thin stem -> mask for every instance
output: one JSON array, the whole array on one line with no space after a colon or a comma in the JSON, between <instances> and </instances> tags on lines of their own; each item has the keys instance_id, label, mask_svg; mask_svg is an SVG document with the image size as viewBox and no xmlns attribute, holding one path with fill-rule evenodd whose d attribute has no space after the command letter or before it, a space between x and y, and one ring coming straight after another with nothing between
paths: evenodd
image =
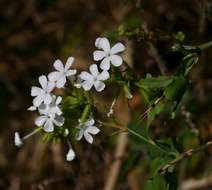
<instances>
[{"instance_id":1,"label":"thin stem","mask_svg":"<svg viewBox=\"0 0 212 190\"><path fill-rule=\"evenodd\" d=\"M160 151L168 155L169 154L171 154L165 150L161 147L156 144L152 139L144 137L144 136L126 127L120 126L116 124L108 123L101 122L99 121L101 124L115 128L117 128L124 131L125 130L132 134L136 136L148 144L152 145L153 146L159 150Z\"/></svg>"},{"instance_id":2,"label":"thin stem","mask_svg":"<svg viewBox=\"0 0 212 190\"><path fill-rule=\"evenodd\" d=\"M160 171L163 172L167 170L167 169L173 165L174 165L180 162L185 159L190 157L194 154L199 152L211 146L212 146L212 141L208 141L208 142L194 149L190 149L185 152L178 155L177 158L174 159L161 168Z\"/></svg>"},{"instance_id":3,"label":"thin stem","mask_svg":"<svg viewBox=\"0 0 212 190\"><path fill-rule=\"evenodd\" d=\"M211 47L212 47L212 41L208 41L210 42L207 42L196 47L199 47L202 51Z\"/></svg>"},{"instance_id":4,"label":"thin stem","mask_svg":"<svg viewBox=\"0 0 212 190\"><path fill-rule=\"evenodd\" d=\"M34 130L33 131L22 138L23 141L34 135L40 131L41 131L42 128L41 127Z\"/></svg>"},{"instance_id":5,"label":"thin stem","mask_svg":"<svg viewBox=\"0 0 212 190\"><path fill-rule=\"evenodd\" d=\"M159 150L160 151L166 154L171 154L159 146L151 139L149 139L145 137L140 134L139 134L132 130L128 128L127 129L128 131L134 135L141 139L145 142L153 146Z\"/></svg>"}]
</instances>

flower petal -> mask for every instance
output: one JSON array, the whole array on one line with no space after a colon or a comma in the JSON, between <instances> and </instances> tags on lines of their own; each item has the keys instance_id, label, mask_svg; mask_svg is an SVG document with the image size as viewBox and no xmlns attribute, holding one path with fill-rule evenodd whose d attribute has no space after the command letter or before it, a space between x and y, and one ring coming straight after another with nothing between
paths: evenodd
<instances>
[{"instance_id":1,"label":"flower petal","mask_svg":"<svg viewBox=\"0 0 212 190\"><path fill-rule=\"evenodd\" d=\"M56 114L54 119L53 122L55 125L61 127L64 123L65 120L64 117Z\"/></svg>"},{"instance_id":2,"label":"flower petal","mask_svg":"<svg viewBox=\"0 0 212 190\"><path fill-rule=\"evenodd\" d=\"M63 88L65 85L66 81L66 77L65 76L61 76L60 79L59 78L56 82L56 87L59 88Z\"/></svg>"},{"instance_id":3,"label":"flower petal","mask_svg":"<svg viewBox=\"0 0 212 190\"><path fill-rule=\"evenodd\" d=\"M42 94L38 96L33 99L33 105L37 107L39 107L43 101L44 99L44 94Z\"/></svg>"},{"instance_id":4,"label":"flower petal","mask_svg":"<svg viewBox=\"0 0 212 190\"><path fill-rule=\"evenodd\" d=\"M107 58L104 58L100 64L100 68L103 70L109 70L110 68L110 57L105 57Z\"/></svg>"},{"instance_id":5,"label":"flower petal","mask_svg":"<svg viewBox=\"0 0 212 190\"><path fill-rule=\"evenodd\" d=\"M115 65L113 66L117 67L121 65L123 61L121 57L117 55L114 55L110 56L110 57L112 65Z\"/></svg>"},{"instance_id":6,"label":"flower petal","mask_svg":"<svg viewBox=\"0 0 212 190\"><path fill-rule=\"evenodd\" d=\"M72 76L76 74L77 72L77 70L67 70L66 73L66 77Z\"/></svg>"},{"instance_id":7,"label":"flower petal","mask_svg":"<svg viewBox=\"0 0 212 190\"><path fill-rule=\"evenodd\" d=\"M93 76L97 76L99 73L98 68L96 64L92 64L89 68L90 71Z\"/></svg>"},{"instance_id":8,"label":"flower petal","mask_svg":"<svg viewBox=\"0 0 212 190\"><path fill-rule=\"evenodd\" d=\"M54 82L58 80L61 76L61 72L55 71L50 73L49 72L48 78L50 82Z\"/></svg>"},{"instance_id":9,"label":"flower petal","mask_svg":"<svg viewBox=\"0 0 212 190\"><path fill-rule=\"evenodd\" d=\"M27 110L32 111L34 111L38 108L34 106L30 106Z\"/></svg>"},{"instance_id":10,"label":"flower petal","mask_svg":"<svg viewBox=\"0 0 212 190\"><path fill-rule=\"evenodd\" d=\"M80 75L79 75L81 79L86 80L92 80L93 78L93 77L90 73L83 71L83 73L82 71Z\"/></svg>"},{"instance_id":11,"label":"flower petal","mask_svg":"<svg viewBox=\"0 0 212 190\"><path fill-rule=\"evenodd\" d=\"M94 84L96 90L99 92L103 90L104 90L105 86L105 84L104 83L100 81L96 81Z\"/></svg>"},{"instance_id":12,"label":"flower petal","mask_svg":"<svg viewBox=\"0 0 212 190\"><path fill-rule=\"evenodd\" d=\"M67 60L66 64L65 65L65 71L66 71L71 67L74 62L74 57L69 57Z\"/></svg>"},{"instance_id":13,"label":"flower petal","mask_svg":"<svg viewBox=\"0 0 212 190\"><path fill-rule=\"evenodd\" d=\"M71 147L66 155L66 160L68 161L72 161L75 157L76 155L73 149Z\"/></svg>"},{"instance_id":14,"label":"flower petal","mask_svg":"<svg viewBox=\"0 0 212 190\"><path fill-rule=\"evenodd\" d=\"M109 72L105 71L103 71L98 75L97 79L103 81L108 79L109 77Z\"/></svg>"},{"instance_id":15,"label":"flower petal","mask_svg":"<svg viewBox=\"0 0 212 190\"><path fill-rule=\"evenodd\" d=\"M95 61L98 61L103 59L106 55L104 51L101 51L97 50L93 52L93 57Z\"/></svg>"},{"instance_id":16,"label":"flower petal","mask_svg":"<svg viewBox=\"0 0 212 190\"><path fill-rule=\"evenodd\" d=\"M104 50L105 52L109 52L110 50L110 44L107 38L103 37L104 38L100 38L100 40L98 42L98 48L100 48Z\"/></svg>"},{"instance_id":17,"label":"flower petal","mask_svg":"<svg viewBox=\"0 0 212 190\"><path fill-rule=\"evenodd\" d=\"M54 89L55 85L55 82L48 82L46 90L48 91L46 92L50 92Z\"/></svg>"},{"instance_id":18,"label":"flower petal","mask_svg":"<svg viewBox=\"0 0 212 190\"><path fill-rule=\"evenodd\" d=\"M87 128L86 131L87 132L94 135L98 134L100 131L100 129L94 126L91 126Z\"/></svg>"},{"instance_id":19,"label":"flower petal","mask_svg":"<svg viewBox=\"0 0 212 190\"><path fill-rule=\"evenodd\" d=\"M31 96L34 96L32 97L40 95L43 91L41 88L33 86L31 89Z\"/></svg>"},{"instance_id":20,"label":"flower petal","mask_svg":"<svg viewBox=\"0 0 212 190\"><path fill-rule=\"evenodd\" d=\"M95 41L95 46L100 49L101 47L100 48L99 43L101 39L101 37L98 37Z\"/></svg>"},{"instance_id":21,"label":"flower petal","mask_svg":"<svg viewBox=\"0 0 212 190\"><path fill-rule=\"evenodd\" d=\"M54 126L51 120L49 118L44 125L43 129L44 129L45 132L52 132L54 130Z\"/></svg>"},{"instance_id":22,"label":"flower petal","mask_svg":"<svg viewBox=\"0 0 212 190\"><path fill-rule=\"evenodd\" d=\"M84 136L87 142L91 144L93 143L93 138L90 134L85 131L84 134Z\"/></svg>"},{"instance_id":23,"label":"flower petal","mask_svg":"<svg viewBox=\"0 0 212 190\"><path fill-rule=\"evenodd\" d=\"M63 72L65 70L64 67L63 62L62 64L61 59L60 61L59 59L55 61L53 65L54 65L54 68L58 71Z\"/></svg>"},{"instance_id":24,"label":"flower petal","mask_svg":"<svg viewBox=\"0 0 212 190\"><path fill-rule=\"evenodd\" d=\"M15 132L15 135L14 140L15 146L20 147L22 144L23 146L23 142L18 132Z\"/></svg>"},{"instance_id":25,"label":"flower petal","mask_svg":"<svg viewBox=\"0 0 212 190\"><path fill-rule=\"evenodd\" d=\"M82 86L85 91L87 91L91 89L93 85L93 82L89 81L84 81L83 83L82 81Z\"/></svg>"},{"instance_id":26,"label":"flower petal","mask_svg":"<svg viewBox=\"0 0 212 190\"><path fill-rule=\"evenodd\" d=\"M76 134L75 139L79 141L80 140L82 139L84 132L83 128L82 130L81 128Z\"/></svg>"},{"instance_id":27,"label":"flower petal","mask_svg":"<svg viewBox=\"0 0 212 190\"><path fill-rule=\"evenodd\" d=\"M35 125L39 127L44 125L44 124L48 118L46 117L48 116L41 116L37 117L35 121Z\"/></svg>"},{"instance_id":28,"label":"flower petal","mask_svg":"<svg viewBox=\"0 0 212 190\"><path fill-rule=\"evenodd\" d=\"M115 44L111 49L110 52L111 54L115 54L121 52L125 50L125 46L121 43L119 43Z\"/></svg>"},{"instance_id":29,"label":"flower petal","mask_svg":"<svg viewBox=\"0 0 212 190\"><path fill-rule=\"evenodd\" d=\"M52 100L52 96L49 94L45 94L44 100L44 104L48 105L51 104Z\"/></svg>"},{"instance_id":30,"label":"flower petal","mask_svg":"<svg viewBox=\"0 0 212 190\"><path fill-rule=\"evenodd\" d=\"M62 102L62 97L60 96L59 95L56 99L55 104L58 105Z\"/></svg>"},{"instance_id":31,"label":"flower petal","mask_svg":"<svg viewBox=\"0 0 212 190\"><path fill-rule=\"evenodd\" d=\"M47 77L43 75L39 77L39 82L43 89L46 89L48 81L47 82Z\"/></svg>"},{"instance_id":32,"label":"flower petal","mask_svg":"<svg viewBox=\"0 0 212 190\"><path fill-rule=\"evenodd\" d=\"M91 119L85 122L84 125L86 126L90 126L94 125L95 122L93 118L91 118Z\"/></svg>"}]
</instances>

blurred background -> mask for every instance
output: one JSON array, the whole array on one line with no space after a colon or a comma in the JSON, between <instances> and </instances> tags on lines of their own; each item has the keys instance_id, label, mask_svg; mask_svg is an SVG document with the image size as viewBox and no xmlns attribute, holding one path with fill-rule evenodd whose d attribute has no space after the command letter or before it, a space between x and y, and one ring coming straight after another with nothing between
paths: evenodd
<instances>
[{"instance_id":1,"label":"blurred background","mask_svg":"<svg viewBox=\"0 0 212 190\"><path fill-rule=\"evenodd\" d=\"M31 132L34 127L34 119L36 115L26 110L31 104L30 90L32 85L37 85L38 76L49 73L53 69L52 65L55 59L59 58L64 61L70 56L76 57L76 68L85 70L92 62L92 53L95 49L94 44L96 38L100 36L107 36L113 41L116 32L124 25L133 28L141 26L152 32L154 36L170 36L181 30L185 35L185 43L195 45L212 40L212 2L208 0L174 0L170 1L166 0L65 0L0 0L0 189L20 190L43 189L67 189L86 190L103 189L108 178L108 172L115 159L122 159L122 165L116 182L117 184L115 189L120 190L130 189L135 190L144 189L148 178L149 169L147 151L146 147L129 138L124 154L121 158L115 158L114 153L117 135L111 135L113 131L107 130L100 135L96 136L94 144L90 146L84 142L76 145L77 159L70 163L66 162L65 155L67 148L63 143L55 145L48 143L42 143L40 136L36 135L31 138L19 149L13 145L14 132L18 131L23 135ZM172 137L178 136L182 143L181 149L185 150L211 139L212 129L212 66L212 48L203 53L200 62L192 71L190 77L192 84L184 101L184 106L190 115L190 121L199 130L199 137L195 136L183 114L179 115L176 120L167 120L161 116L153 124L154 135L159 137L162 135ZM139 70L140 77L144 77L149 72L156 76L160 74L155 57L151 53L145 44L134 35L131 39L121 36L115 40L120 40L127 44L130 50L131 60L134 67ZM212 167L211 149L197 154L193 157L178 164L178 179L181 184L189 179L198 179L211 175ZM166 73L172 73L177 67L183 55L170 52L170 47L166 40L162 40L154 44L158 54L165 64ZM143 109L142 99L131 102L134 107ZM212 186L207 185L200 189L209 190Z\"/></svg>"}]
</instances>

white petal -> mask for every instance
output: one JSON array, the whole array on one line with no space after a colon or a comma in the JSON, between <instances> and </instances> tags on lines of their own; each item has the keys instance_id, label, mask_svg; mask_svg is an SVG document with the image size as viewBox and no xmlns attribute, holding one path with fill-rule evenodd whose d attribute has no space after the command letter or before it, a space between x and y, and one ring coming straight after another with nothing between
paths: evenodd
<instances>
[{"instance_id":1,"label":"white petal","mask_svg":"<svg viewBox=\"0 0 212 190\"><path fill-rule=\"evenodd\" d=\"M43 75L39 77L39 82L43 89L46 89L48 81L47 83L47 77Z\"/></svg>"},{"instance_id":2,"label":"white petal","mask_svg":"<svg viewBox=\"0 0 212 190\"><path fill-rule=\"evenodd\" d=\"M96 90L99 92L103 90L104 90L105 86L105 84L104 83L100 81L96 81L94 84Z\"/></svg>"},{"instance_id":3,"label":"white petal","mask_svg":"<svg viewBox=\"0 0 212 190\"><path fill-rule=\"evenodd\" d=\"M89 120L84 123L85 126L90 126L94 125L95 122L93 118Z\"/></svg>"},{"instance_id":4,"label":"white petal","mask_svg":"<svg viewBox=\"0 0 212 190\"><path fill-rule=\"evenodd\" d=\"M52 102L52 96L50 94L46 94L44 98L44 103L48 105Z\"/></svg>"},{"instance_id":5,"label":"white petal","mask_svg":"<svg viewBox=\"0 0 212 190\"><path fill-rule=\"evenodd\" d=\"M84 131L85 130L81 129L76 133L75 139L79 141L80 140L82 139Z\"/></svg>"},{"instance_id":6,"label":"white petal","mask_svg":"<svg viewBox=\"0 0 212 190\"><path fill-rule=\"evenodd\" d=\"M69 77L75 75L77 72L77 70L69 70L67 71L66 72L66 76Z\"/></svg>"},{"instance_id":7,"label":"white petal","mask_svg":"<svg viewBox=\"0 0 212 190\"><path fill-rule=\"evenodd\" d=\"M88 81L84 81L82 84L83 89L86 91L90 90L92 88L93 84L93 82Z\"/></svg>"},{"instance_id":8,"label":"white petal","mask_svg":"<svg viewBox=\"0 0 212 190\"><path fill-rule=\"evenodd\" d=\"M45 132L52 132L54 130L54 126L51 120L49 118L45 123L43 128Z\"/></svg>"},{"instance_id":9,"label":"white petal","mask_svg":"<svg viewBox=\"0 0 212 190\"><path fill-rule=\"evenodd\" d=\"M89 68L90 71L93 76L97 76L99 73L98 68L96 64L92 64Z\"/></svg>"},{"instance_id":10,"label":"white petal","mask_svg":"<svg viewBox=\"0 0 212 190\"><path fill-rule=\"evenodd\" d=\"M71 147L66 155L66 160L68 161L72 161L75 157L76 155L72 148Z\"/></svg>"},{"instance_id":11,"label":"white petal","mask_svg":"<svg viewBox=\"0 0 212 190\"><path fill-rule=\"evenodd\" d=\"M103 49L105 52L109 52L110 50L110 44L107 38L103 37L104 38L100 38L100 41L99 39L98 44L99 48Z\"/></svg>"},{"instance_id":12,"label":"white petal","mask_svg":"<svg viewBox=\"0 0 212 190\"><path fill-rule=\"evenodd\" d=\"M86 131L87 132L94 135L98 134L100 131L100 129L94 126L91 126L87 128Z\"/></svg>"},{"instance_id":13,"label":"white petal","mask_svg":"<svg viewBox=\"0 0 212 190\"><path fill-rule=\"evenodd\" d=\"M95 46L100 49L99 43L101 39L101 37L98 37L95 41Z\"/></svg>"},{"instance_id":14,"label":"white petal","mask_svg":"<svg viewBox=\"0 0 212 190\"><path fill-rule=\"evenodd\" d=\"M42 94L38 96L33 99L33 105L37 107L39 107L43 101L44 99L44 94Z\"/></svg>"},{"instance_id":15,"label":"white petal","mask_svg":"<svg viewBox=\"0 0 212 190\"><path fill-rule=\"evenodd\" d=\"M46 117L48 116L41 116L37 117L35 121L35 125L40 127L41 125L42 127L48 118Z\"/></svg>"},{"instance_id":16,"label":"white petal","mask_svg":"<svg viewBox=\"0 0 212 190\"><path fill-rule=\"evenodd\" d=\"M49 72L48 78L50 82L54 82L58 80L61 76L61 72L55 71L50 73Z\"/></svg>"},{"instance_id":17,"label":"white petal","mask_svg":"<svg viewBox=\"0 0 212 190\"><path fill-rule=\"evenodd\" d=\"M93 138L89 133L85 132L84 135L85 138L88 143L92 144L93 142Z\"/></svg>"},{"instance_id":18,"label":"white petal","mask_svg":"<svg viewBox=\"0 0 212 190\"><path fill-rule=\"evenodd\" d=\"M111 54L115 54L121 52L125 50L125 46L121 43L118 43L116 44L112 47L110 52Z\"/></svg>"},{"instance_id":19,"label":"white petal","mask_svg":"<svg viewBox=\"0 0 212 190\"><path fill-rule=\"evenodd\" d=\"M20 147L23 143L18 132L15 132L14 140L15 146Z\"/></svg>"},{"instance_id":20,"label":"white petal","mask_svg":"<svg viewBox=\"0 0 212 190\"><path fill-rule=\"evenodd\" d=\"M32 111L34 111L38 108L34 106L30 106L27 110Z\"/></svg>"},{"instance_id":21,"label":"white petal","mask_svg":"<svg viewBox=\"0 0 212 190\"><path fill-rule=\"evenodd\" d=\"M56 87L59 88L63 88L65 85L66 81L66 77L64 76L61 77L61 78L56 81Z\"/></svg>"},{"instance_id":22,"label":"white petal","mask_svg":"<svg viewBox=\"0 0 212 190\"><path fill-rule=\"evenodd\" d=\"M61 63L61 59L60 61L59 59L55 61L53 65L54 65L54 68L58 71L63 72L64 70L64 66L62 62Z\"/></svg>"},{"instance_id":23,"label":"white petal","mask_svg":"<svg viewBox=\"0 0 212 190\"><path fill-rule=\"evenodd\" d=\"M108 79L109 77L109 72L105 71L103 71L98 75L97 79L103 81Z\"/></svg>"},{"instance_id":24,"label":"white petal","mask_svg":"<svg viewBox=\"0 0 212 190\"><path fill-rule=\"evenodd\" d=\"M51 92L54 88L55 87L55 83L53 82L48 82L47 89L46 87L47 92Z\"/></svg>"},{"instance_id":25,"label":"white petal","mask_svg":"<svg viewBox=\"0 0 212 190\"><path fill-rule=\"evenodd\" d=\"M100 68L103 70L109 70L110 68L110 57L107 57L103 59L100 65Z\"/></svg>"},{"instance_id":26,"label":"white petal","mask_svg":"<svg viewBox=\"0 0 212 190\"><path fill-rule=\"evenodd\" d=\"M72 65L74 61L74 57L69 57L67 60L67 61L65 65L65 71L67 71Z\"/></svg>"},{"instance_id":27,"label":"white petal","mask_svg":"<svg viewBox=\"0 0 212 190\"><path fill-rule=\"evenodd\" d=\"M55 104L58 105L62 102L62 97L60 96L59 95L56 99Z\"/></svg>"},{"instance_id":28,"label":"white petal","mask_svg":"<svg viewBox=\"0 0 212 190\"><path fill-rule=\"evenodd\" d=\"M61 127L64 123L65 120L63 116L55 115L55 117L53 121L55 125Z\"/></svg>"},{"instance_id":29,"label":"white petal","mask_svg":"<svg viewBox=\"0 0 212 190\"><path fill-rule=\"evenodd\" d=\"M69 130L66 128L64 132L65 136L68 136L69 134Z\"/></svg>"},{"instance_id":30,"label":"white petal","mask_svg":"<svg viewBox=\"0 0 212 190\"><path fill-rule=\"evenodd\" d=\"M121 57L117 55L114 55L110 56L110 57L112 65L115 65L113 66L117 67L121 65L123 61Z\"/></svg>"},{"instance_id":31,"label":"white petal","mask_svg":"<svg viewBox=\"0 0 212 190\"><path fill-rule=\"evenodd\" d=\"M81 79L86 80L92 80L93 78L93 76L87 72L83 71L82 73L81 71L80 77Z\"/></svg>"},{"instance_id":32,"label":"white petal","mask_svg":"<svg viewBox=\"0 0 212 190\"><path fill-rule=\"evenodd\" d=\"M40 95L43 91L41 88L33 86L31 89L31 96L36 96Z\"/></svg>"},{"instance_id":33,"label":"white petal","mask_svg":"<svg viewBox=\"0 0 212 190\"><path fill-rule=\"evenodd\" d=\"M104 51L101 51L97 50L93 52L93 57L95 61L98 61L103 59L106 55Z\"/></svg>"}]
</instances>

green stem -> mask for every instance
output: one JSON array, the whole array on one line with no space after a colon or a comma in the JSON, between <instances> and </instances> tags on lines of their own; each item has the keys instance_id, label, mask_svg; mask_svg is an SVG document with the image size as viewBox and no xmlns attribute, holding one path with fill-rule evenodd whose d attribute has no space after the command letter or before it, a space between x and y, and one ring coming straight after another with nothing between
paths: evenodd
<instances>
[{"instance_id":1,"label":"green stem","mask_svg":"<svg viewBox=\"0 0 212 190\"><path fill-rule=\"evenodd\" d=\"M151 139L149 139L145 137L140 134L136 133L136 132L128 128L127 129L128 131L134 135L141 139L145 142L153 146L159 150L160 151L166 154L169 154L169 152L168 152L159 146Z\"/></svg>"},{"instance_id":2,"label":"green stem","mask_svg":"<svg viewBox=\"0 0 212 190\"><path fill-rule=\"evenodd\" d=\"M116 128L127 131L132 134L136 136L148 144L152 145L153 146L159 150L160 151L168 155L169 154L171 154L165 150L161 147L156 144L152 139L149 139L140 134L139 134L136 132L126 127L121 126L116 124L111 123L99 122L102 124L106 126L110 126L111 127Z\"/></svg>"},{"instance_id":3,"label":"green stem","mask_svg":"<svg viewBox=\"0 0 212 190\"><path fill-rule=\"evenodd\" d=\"M212 41L208 41L210 42L207 42L198 46L202 51L211 47L212 47Z\"/></svg>"},{"instance_id":4,"label":"green stem","mask_svg":"<svg viewBox=\"0 0 212 190\"><path fill-rule=\"evenodd\" d=\"M82 115L80 119L80 122L84 123L86 120L90 110L90 106L91 105L87 104L84 109Z\"/></svg>"}]
</instances>

